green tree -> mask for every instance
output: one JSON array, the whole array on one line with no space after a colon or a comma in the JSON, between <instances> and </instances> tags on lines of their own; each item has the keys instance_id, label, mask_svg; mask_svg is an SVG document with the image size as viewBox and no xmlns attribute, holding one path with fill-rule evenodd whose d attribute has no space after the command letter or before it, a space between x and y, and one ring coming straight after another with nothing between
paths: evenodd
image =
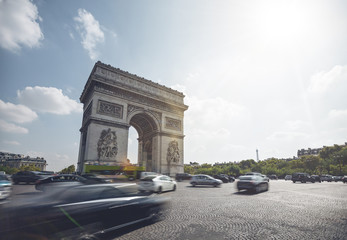
<instances>
[{"instance_id":1,"label":"green tree","mask_svg":"<svg viewBox=\"0 0 347 240\"><path fill-rule=\"evenodd\" d=\"M72 165L68 166L68 167L61 170L60 172L66 174L73 173L77 170L75 170L75 166L73 165Z\"/></svg>"}]
</instances>

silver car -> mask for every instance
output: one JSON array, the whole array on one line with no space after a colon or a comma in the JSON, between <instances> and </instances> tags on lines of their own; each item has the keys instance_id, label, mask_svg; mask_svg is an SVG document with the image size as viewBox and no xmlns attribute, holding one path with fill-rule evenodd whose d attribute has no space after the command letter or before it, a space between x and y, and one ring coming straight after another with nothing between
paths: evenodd
<instances>
[{"instance_id":1,"label":"silver car","mask_svg":"<svg viewBox=\"0 0 347 240\"><path fill-rule=\"evenodd\" d=\"M215 187L216 187L222 184L222 181L218 179L216 179L208 175L198 174L200 175L196 175L192 176L192 178L190 182L190 183L194 188L197 185L211 185Z\"/></svg>"},{"instance_id":2,"label":"silver car","mask_svg":"<svg viewBox=\"0 0 347 240\"><path fill-rule=\"evenodd\" d=\"M5 199L9 197L12 191L12 183L9 179L5 174L0 174L0 200L1 200Z\"/></svg>"}]
</instances>

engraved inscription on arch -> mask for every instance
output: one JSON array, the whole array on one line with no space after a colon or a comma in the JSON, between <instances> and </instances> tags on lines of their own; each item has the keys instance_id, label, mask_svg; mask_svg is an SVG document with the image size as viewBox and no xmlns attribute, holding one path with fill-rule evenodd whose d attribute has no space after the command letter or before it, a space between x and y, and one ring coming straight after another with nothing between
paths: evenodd
<instances>
[{"instance_id":1,"label":"engraved inscription on arch","mask_svg":"<svg viewBox=\"0 0 347 240\"><path fill-rule=\"evenodd\" d=\"M178 130L176 131L181 131L181 121L179 120L167 117L165 117L165 127L169 129Z\"/></svg>"},{"instance_id":2,"label":"engraved inscription on arch","mask_svg":"<svg viewBox=\"0 0 347 240\"><path fill-rule=\"evenodd\" d=\"M118 118L123 118L123 107L124 106L113 103L107 102L99 99L98 104L97 112L100 114L112 116Z\"/></svg>"}]
</instances>

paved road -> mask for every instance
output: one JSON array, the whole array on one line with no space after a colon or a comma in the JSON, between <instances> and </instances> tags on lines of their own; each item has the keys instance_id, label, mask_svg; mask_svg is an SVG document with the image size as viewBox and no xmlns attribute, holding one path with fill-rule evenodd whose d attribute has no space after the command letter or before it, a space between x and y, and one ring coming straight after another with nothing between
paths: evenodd
<instances>
[{"instance_id":1,"label":"paved road","mask_svg":"<svg viewBox=\"0 0 347 240\"><path fill-rule=\"evenodd\" d=\"M257 194L238 193L235 187L236 183L227 183L218 188L208 187L191 187L188 182L179 182L177 191L164 193L161 196L171 197L171 201L166 218L162 221L149 225L140 225L128 228L109 237L111 239L200 239L204 240L221 239L347 239L347 184L340 183L293 183L289 180L270 181L270 191ZM15 197L25 197L31 194L36 194L33 186L21 186L15 186Z\"/></svg>"}]
</instances>

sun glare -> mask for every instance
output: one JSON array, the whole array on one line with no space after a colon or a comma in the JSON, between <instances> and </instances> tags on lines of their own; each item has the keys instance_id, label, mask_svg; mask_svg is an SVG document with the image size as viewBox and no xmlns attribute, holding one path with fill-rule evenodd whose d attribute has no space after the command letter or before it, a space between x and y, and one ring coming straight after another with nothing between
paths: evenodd
<instances>
[{"instance_id":1,"label":"sun glare","mask_svg":"<svg viewBox=\"0 0 347 240\"><path fill-rule=\"evenodd\" d=\"M267 44L283 46L290 46L306 40L311 37L315 28L311 9L306 6L301 2L293 1L271 1L271 3L265 4L261 4L256 11L255 17L257 30L257 34L261 41Z\"/></svg>"}]
</instances>

